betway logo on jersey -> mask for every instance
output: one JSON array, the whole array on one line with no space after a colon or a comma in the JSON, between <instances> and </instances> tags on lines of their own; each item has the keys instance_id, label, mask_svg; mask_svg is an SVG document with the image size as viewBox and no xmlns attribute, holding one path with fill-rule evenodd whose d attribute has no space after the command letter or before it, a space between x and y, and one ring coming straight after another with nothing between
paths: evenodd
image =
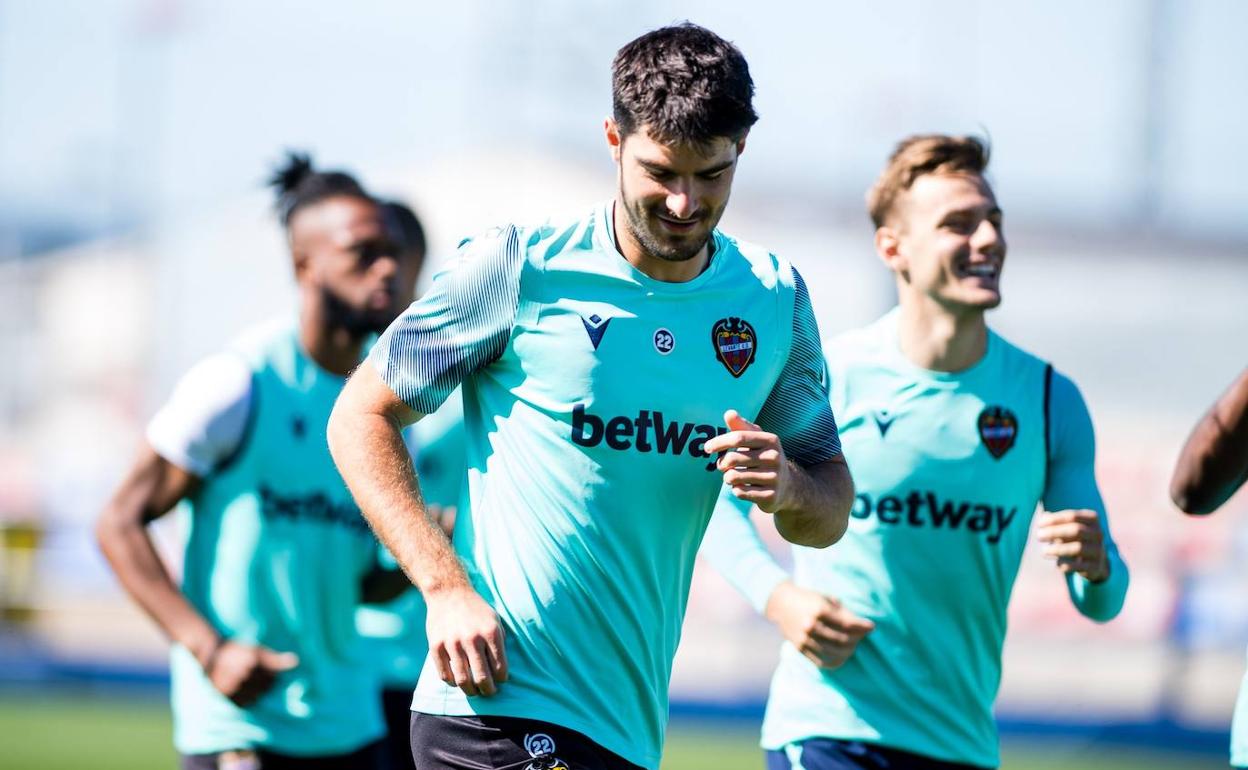
<instances>
[{"instance_id":1,"label":"betway logo on jersey","mask_svg":"<svg viewBox=\"0 0 1248 770\"><path fill-rule=\"evenodd\" d=\"M726 427L666 420L662 412L657 410L640 410L635 417L622 416L600 417L588 413L584 404L578 404L573 408L571 435L573 442L581 446L592 447L605 443L609 448L620 451L634 450L643 453L656 452L662 454L680 455L687 452L692 457L707 457L703 447L707 440L728 432ZM707 470L715 470L715 462L713 458L706 466Z\"/></svg>"},{"instance_id":2,"label":"betway logo on jersey","mask_svg":"<svg viewBox=\"0 0 1248 770\"><path fill-rule=\"evenodd\" d=\"M989 544L997 544L1016 516L1017 509L983 503L941 500L936 493L915 491L904 497L884 496L875 501L868 493L857 494L851 514L856 519L866 519L874 515L881 524L954 529L965 529L971 532L984 533Z\"/></svg>"}]
</instances>

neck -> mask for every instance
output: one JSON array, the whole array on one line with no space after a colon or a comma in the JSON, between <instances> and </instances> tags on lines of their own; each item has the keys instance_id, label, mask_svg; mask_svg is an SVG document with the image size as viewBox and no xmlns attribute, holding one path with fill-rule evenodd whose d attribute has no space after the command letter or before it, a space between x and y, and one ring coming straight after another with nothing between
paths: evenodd
<instances>
[{"instance_id":1,"label":"neck","mask_svg":"<svg viewBox=\"0 0 1248 770\"><path fill-rule=\"evenodd\" d=\"M681 261L674 261L657 258L648 253L634 235L622 210L623 206L617 200L612 207L612 228L615 235L616 248L625 259L637 269L653 279L665 282L682 283L693 279L702 273L709 261L709 240L693 258Z\"/></svg>"},{"instance_id":2,"label":"neck","mask_svg":"<svg viewBox=\"0 0 1248 770\"><path fill-rule=\"evenodd\" d=\"M326 309L322 303L305 296L301 304L299 324L299 338L306 354L323 369L333 374L344 376L349 375L359 363L364 339L341 327L331 325L328 319Z\"/></svg>"},{"instance_id":3,"label":"neck","mask_svg":"<svg viewBox=\"0 0 1248 770\"><path fill-rule=\"evenodd\" d=\"M918 299L903 295L899 320L899 341L902 353L909 361L919 367L935 371L958 372L972 367L982 359L987 349L987 327L982 310L972 310L956 314L925 297Z\"/></svg>"}]
</instances>

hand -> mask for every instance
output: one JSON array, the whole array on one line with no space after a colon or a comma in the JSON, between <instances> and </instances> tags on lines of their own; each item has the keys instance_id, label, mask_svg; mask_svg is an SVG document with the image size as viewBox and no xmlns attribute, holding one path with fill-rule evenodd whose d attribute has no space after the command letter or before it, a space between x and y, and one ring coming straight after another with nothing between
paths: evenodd
<instances>
[{"instance_id":1,"label":"hand","mask_svg":"<svg viewBox=\"0 0 1248 770\"><path fill-rule=\"evenodd\" d=\"M457 512L457 506L442 506L434 504L426 506L426 512L431 521L438 525L442 530L448 539L452 539Z\"/></svg>"},{"instance_id":2,"label":"hand","mask_svg":"<svg viewBox=\"0 0 1248 770\"><path fill-rule=\"evenodd\" d=\"M214 687L238 706L248 707L273 686L278 675L297 666L299 661L295 653L279 652L267 648L225 640L221 642L202 664L205 672Z\"/></svg>"},{"instance_id":3,"label":"hand","mask_svg":"<svg viewBox=\"0 0 1248 770\"><path fill-rule=\"evenodd\" d=\"M1036 538L1046 545L1043 552L1046 557L1054 559L1059 570L1065 574L1078 573L1091 582L1101 582L1108 578L1109 568L1103 533L1099 517L1095 511L1083 509L1041 513L1037 518Z\"/></svg>"},{"instance_id":4,"label":"hand","mask_svg":"<svg viewBox=\"0 0 1248 770\"><path fill-rule=\"evenodd\" d=\"M772 592L765 609L765 616L776 624L786 639L816 666L831 671L843 665L854 652L859 641L876 627L872 621L859 617L843 607L839 601L831 597L799 587L789 581L784 581Z\"/></svg>"},{"instance_id":5,"label":"hand","mask_svg":"<svg viewBox=\"0 0 1248 770\"><path fill-rule=\"evenodd\" d=\"M723 453L716 466L724 475L724 479L736 497L754 503L762 512L773 513L787 508L791 470L778 436L764 431L758 426L744 419L734 409L725 412L725 423L730 431L706 441L704 447L707 454Z\"/></svg>"},{"instance_id":6,"label":"hand","mask_svg":"<svg viewBox=\"0 0 1248 770\"><path fill-rule=\"evenodd\" d=\"M436 662L441 679L448 685L459 687L466 695L495 695L498 685L509 678L504 643L505 633L493 608L477 593L469 587L458 587L427 594L427 634L430 652Z\"/></svg>"}]
</instances>

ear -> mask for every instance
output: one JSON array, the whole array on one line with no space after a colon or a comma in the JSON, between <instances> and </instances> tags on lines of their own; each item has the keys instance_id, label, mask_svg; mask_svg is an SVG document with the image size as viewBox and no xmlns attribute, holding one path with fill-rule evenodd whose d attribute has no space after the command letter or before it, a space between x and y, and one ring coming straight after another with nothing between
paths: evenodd
<instances>
[{"instance_id":1,"label":"ear","mask_svg":"<svg viewBox=\"0 0 1248 770\"><path fill-rule=\"evenodd\" d=\"M609 146L612 158L618 164L621 160L622 145L623 139L616 121L612 118L607 118L604 122L604 129L608 146Z\"/></svg>"},{"instance_id":2,"label":"ear","mask_svg":"<svg viewBox=\"0 0 1248 770\"><path fill-rule=\"evenodd\" d=\"M877 254L887 267L895 273L903 273L909 268L906 258L902 252L899 233L893 226L885 225L877 228L874 238L874 243Z\"/></svg>"},{"instance_id":3,"label":"ear","mask_svg":"<svg viewBox=\"0 0 1248 770\"><path fill-rule=\"evenodd\" d=\"M292 266L293 264L295 278L297 283L301 283L307 275L310 265L310 260L309 256L305 250L298 248L292 242L291 247Z\"/></svg>"},{"instance_id":4,"label":"ear","mask_svg":"<svg viewBox=\"0 0 1248 770\"><path fill-rule=\"evenodd\" d=\"M737 156L740 157L743 153L745 149L749 131L748 132L748 128L745 133L740 138L737 142Z\"/></svg>"}]
</instances>

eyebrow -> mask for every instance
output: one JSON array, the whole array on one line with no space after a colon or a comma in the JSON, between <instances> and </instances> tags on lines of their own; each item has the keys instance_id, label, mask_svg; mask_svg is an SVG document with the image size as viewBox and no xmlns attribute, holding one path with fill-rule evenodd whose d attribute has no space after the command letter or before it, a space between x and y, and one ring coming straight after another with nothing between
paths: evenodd
<instances>
[{"instance_id":1,"label":"eyebrow","mask_svg":"<svg viewBox=\"0 0 1248 770\"><path fill-rule=\"evenodd\" d=\"M693 173L701 175L718 173L731 167L735 162L735 160L728 160L703 169L702 168ZM637 163L650 172L669 173L674 173L671 168L657 163L639 159Z\"/></svg>"}]
</instances>

